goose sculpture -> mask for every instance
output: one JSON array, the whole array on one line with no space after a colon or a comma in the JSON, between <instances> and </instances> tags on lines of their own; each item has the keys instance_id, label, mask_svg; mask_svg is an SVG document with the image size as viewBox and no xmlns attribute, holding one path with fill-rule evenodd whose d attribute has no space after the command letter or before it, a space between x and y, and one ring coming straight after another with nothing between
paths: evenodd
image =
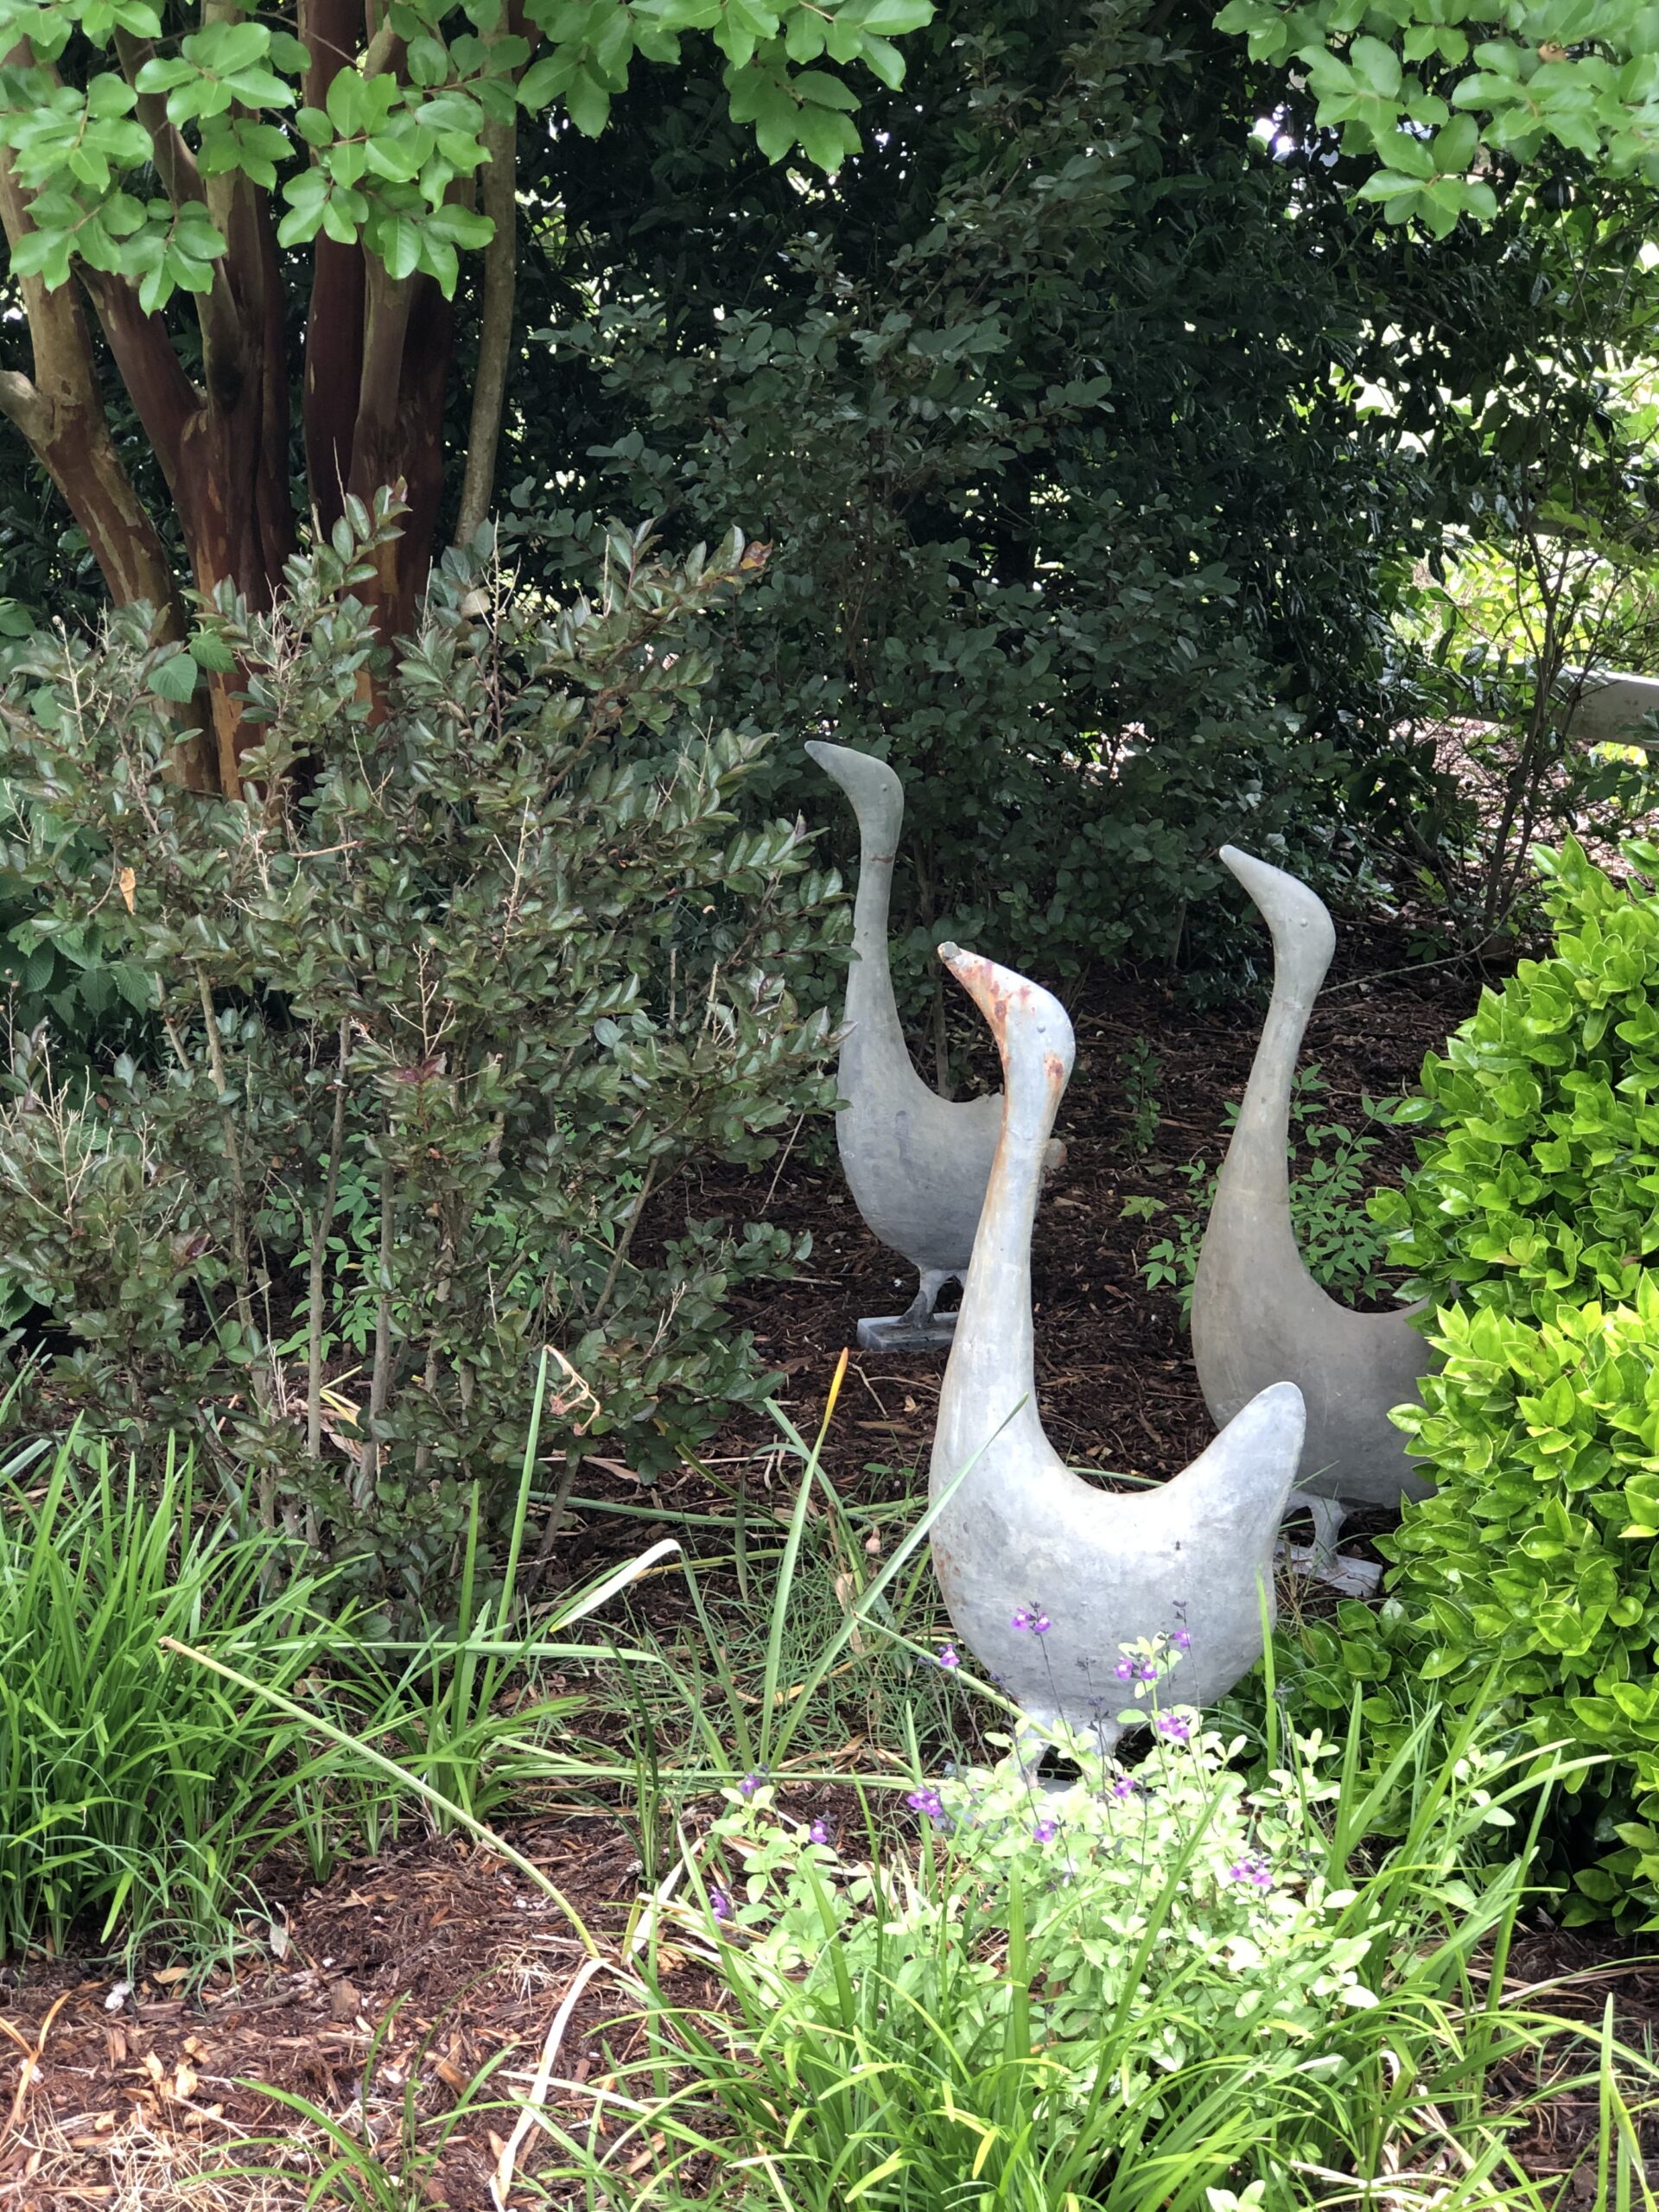
<instances>
[{"instance_id":1,"label":"goose sculpture","mask_svg":"<svg viewBox=\"0 0 1659 2212\"><path fill-rule=\"evenodd\" d=\"M1128 1495L1106 1493L1066 1467L1046 1439L1035 1401L1031 1242L1046 1145L1073 1063L1073 1031L1058 1000L1029 981L969 952L944 944L940 957L982 1009L1001 1050L1005 1085L999 1141L942 1389L929 1482L937 1500L966 1469L931 1529L934 1566L954 1628L1039 1729L1063 1722L1115 1742L1127 1695L1114 1672L1123 1646L1184 1628L1190 1643L1179 1679L1181 1701L1202 1704L1223 1694L1261 1657L1265 1599L1272 1618L1274 1546L1303 1441L1302 1398L1294 1382L1277 1382L1257 1395L1198 1459L1160 1489Z\"/></svg>"},{"instance_id":2,"label":"goose sculpture","mask_svg":"<svg viewBox=\"0 0 1659 2212\"><path fill-rule=\"evenodd\" d=\"M906 1046L893 991L888 952L888 921L892 882L904 807L903 786L891 766L851 748L815 741L805 751L845 791L858 822L860 852L853 942L838 1069L837 1143L844 1176L861 1215L877 1239L907 1259L920 1275L917 1296L903 1315L860 1319L856 1339L865 1350L944 1350L950 1342L956 1316L934 1310L943 1287L968 1268L1001 1122L1001 1098L994 1094L957 1103L939 1097L918 1075ZM1058 1145L1050 1147L1049 1166L1064 1156Z\"/></svg>"},{"instance_id":3,"label":"goose sculpture","mask_svg":"<svg viewBox=\"0 0 1659 2212\"><path fill-rule=\"evenodd\" d=\"M1313 891L1286 872L1230 846L1218 855L1262 913L1271 933L1274 965L1271 1001L1236 1124L1221 1171L1196 1274L1190 1317L1194 1361L1205 1405L1217 1425L1230 1421L1266 1382L1287 1376L1299 1384L1306 1406L1306 1439L1293 1506L1306 1504L1315 1523L1311 1565L1330 1572L1344 1520L1356 1504L1396 1508L1402 1497L1421 1498L1433 1488L1407 1457L1404 1437L1388 1418L1391 1408L1414 1399L1433 1355L1403 1310L1372 1315L1354 1313L1313 1281L1298 1247L1290 1214L1288 1156L1290 1103L1294 1071L1307 1021L1334 950L1335 932L1327 910ZM1336 1579L1359 1586L1376 1578L1363 1562L1342 1560Z\"/></svg>"}]
</instances>

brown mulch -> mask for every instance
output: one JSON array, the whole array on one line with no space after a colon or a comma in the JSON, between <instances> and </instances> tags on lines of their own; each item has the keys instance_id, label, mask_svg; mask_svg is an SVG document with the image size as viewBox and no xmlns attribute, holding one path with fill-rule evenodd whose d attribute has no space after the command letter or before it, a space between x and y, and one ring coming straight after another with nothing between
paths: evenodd
<instances>
[{"instance_id":1,"label":"brown mulch","mask_svg":"<svg viewBox=\"0 0 1659 2212\"><path fill-rule=\"evenodd\" d=\"M447 2110L490 2061L499 2073L423 2179L422 2196L463 2212L486 2212L494 2164L554 2020L588 1954L566 1917L518 1870L464 1839L428 1839L397 1845L296 1896L230 1969L190 1984L181 1968L157 1966L130 1985L108 1966L44 1961L0 1974L0 2204L23 2212L68 2212L71 2207L256 2206L274 2212L303 2205L321 2135L257 2085L276 2086L367 2132L396 2164L407 2098L426 2116ZM607 1816L577 1815L514 1827L512 1843L560 1889L607 1955L615 1957L640 1872L631 1837ZM584 2082L617 2046L613 2023L629 2002L602 1973L587 1984L558 2042L556 2075ZM515 2164L521 2178L548 2161L548 2145L532 2133Z\"/></svg>"},{"instance_id":2,"label":"brown mulch","mask_svg":"<svg viewBox=\"0 0 1659 2212\"><path fill-rule=\"evenodd\" d=\"M511 1867L475 1846L404 1841L290 1899L276 1931L197 1988L161 1960L123 1996L107 1964L47 1960L0 1971L0 2212L168 2212L188 2206L284 2212L305 2203L302 2148L321 2139L247 2082L276 2083L394 2144L410 2078L423 2112L442 2111L485 2063L504 2052L499 2094L524 2087L585 1954L567 1923ZM1137 1264L1164 1224L1123 1218L1126 1197L1179 1198L1182 1164L1219 1158L1224 1101L1243 1095L1264 996L1196 1008L1166 977L1118 973L1090 982L1071 995L1078 1058L1060 1121L1068 1163L1046 1198L1035 1248L1039 1398L1050 1437L1075 1465L1167 1477L1200 1450L1211 1434L1173 1298L1145 1289ZM861 1314L899 1311L913 1287L863 1229L837 1177L832 1147L802 1131L783 1165L751 1178L711 1175L677 1199L689 1215L761 1217L814 1234L813 1256L796 1281L736 1300L799 1423L814 1423L833 1369ZM1467 967L1414 965L1404 933L1346 928L1303 1056L1321 1065L1332 1117L1358 1128L1362 1096L1396 1094L1473 1003L1481 977ZM776 1440L750 1419L676 1479L648 1490L618 1465L587 1464L582 1490L634 1510L632 1517L593 1513L558 1547L561 1574L575 1578L674 1528L651 1513L728 1512L732 1488L747 1484L763 1516L786 1501L788 1478L767 1464ZM925 1474L942 1361L855 1354L824 1463L839 1487L862 1498L915 1492ZM641 1876L628 1830L603 1813L570 1813L515 1827L511 1840L561 1888L612 1951ZM1592 2021L1612 1991L1621 2033L1636 2042L1659 2017L1659 1969L1637 1962L1643 1948L1590 1930L1568 1936L1539 1923L1510 1961L1512 1987L1577 1973L1578 1990L1540 2000ZM431 2202L486 2212L490 2174L512 2114L483 2110L460 2126L423 2190ZM1593 2100L1563 2094L1526 2139L1528 2164L1541 2175L1568 2171L1597 2124ZM558 2069L582 2081L608 2062L594 2031L620 2009L616 1987L601 1974L586 1989L563 2035ZM1158 1125L1144 1156L1130 1151L1122 1071L1139 1039L1157 1056ZM518 2161L521 2176L550 2155L533 2133ZM234 2152L236 2142L266 2133L282 2150ZM953 1032L971 1056L979 1041L953 1008ZM673 1234L678 1222L662 1209L646 1233ZM260 2168L258 2177L214 2178L224 2167Z\"/></svg>"}]
</instances>

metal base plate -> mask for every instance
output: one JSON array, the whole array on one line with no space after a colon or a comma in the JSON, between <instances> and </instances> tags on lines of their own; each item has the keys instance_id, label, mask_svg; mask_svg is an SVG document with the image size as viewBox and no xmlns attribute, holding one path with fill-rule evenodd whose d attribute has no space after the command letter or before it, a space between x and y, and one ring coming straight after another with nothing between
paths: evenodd
<instances>
[{"instance_id":1,"label":"metal base plate","mask_svg":"<svg viewBox=\"0 0 1659 2212\"><path fill-rule=\"evenodd\" d=\"M886 1353L949 1351L954 1338L957 1313L944 1313L919 1322L903 1316L860 1319L855 1337L860 1349Z\"/></svg>"},{"instance_id":2,"label":"metal base plate","mask_svg":"<svg viewBox=\"0 0 1659 2212\"><path fill-rule=\"evenodd\" d=\"M1347 1595L1363 1598L1371 1595L1380 1585L1382 1570L1378 1563L1339 1554L1323 1560L1313 1549L1286 1547L1284 1554L1294 1571L1323 1582Z\"/></svg>"}]
</instances>

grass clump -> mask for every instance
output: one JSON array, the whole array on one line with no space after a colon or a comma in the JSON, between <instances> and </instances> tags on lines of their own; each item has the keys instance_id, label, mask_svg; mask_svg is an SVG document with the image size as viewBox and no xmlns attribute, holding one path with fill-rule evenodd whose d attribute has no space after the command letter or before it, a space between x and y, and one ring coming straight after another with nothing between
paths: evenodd
<instances>
[{"instance_id":1,"label":"grass clump","mask_svg":"<svg viewBox=\"0 0 1659 2212\"><path fill-rule=\"evenodd\" d=\"M121 1929L130 1948L161 1940L187 1947L223 1940L230 1916L253 1902L252 1875L304 1809L303 1725L232 1696L221 1681L165 1654L162 1637L200 1643L289 1690L329 1663L344 1631L323 1614L315 1578L291 1579L278 1540L198 1513L191 1465L168 1458L158 1481L146 1485L134 1460L118 1461L102 1443L70 1439L49 1456L22 1449L0 1470L0 1956L43 1942L60 1951L73 1929L102 1944Z\"/></svg>"}]
</instances>

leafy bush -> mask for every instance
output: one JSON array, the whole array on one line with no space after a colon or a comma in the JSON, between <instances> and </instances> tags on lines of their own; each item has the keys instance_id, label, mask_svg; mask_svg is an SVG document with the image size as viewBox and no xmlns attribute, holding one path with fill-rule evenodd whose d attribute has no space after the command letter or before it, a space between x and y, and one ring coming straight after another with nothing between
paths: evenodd
<instances>
[{"instance_id":1,"label":"leafy bush","mask_svg":"<svg viewBox=\"0 0 1659 2212\"><path fill-rule=\"evenodd\" d=\"M1371 1161L1381 1140L1326 1118L1325 1082L1316 1063L1295 1075L1290 1108L1291 1217L1300 1248L1313 1279L1350 1300L1382 1297L1389 1287L1383 1268L1388 1236L1374 1224L1364 1208ZM1122 1203L1125 1218L1153 1220L1168 1211L1175 1215L1169 1233L1147 1246L1139 1269L1149 1289L1168 1287L1175 1293L1184 1321L1190 1313L1194 1280L1219 1174L1201 1160L1179 1170L1188 1185L1185 1198L1170 1205L1149 1196L1131 1196ZM1367 1099L1365 1111L1376 1122L1389 1120L1389 1109ZM1229 1102L1224 1122L1230 1132L1238 1118L1238 1105Z\"/></svg>"},{"instance_id":2,"label":"leafy bush","mask_svg":"<svg viewBox=\"0 0 1659 2212\"><path fill-rule=\"evenodd\" d=\"M1396 1260L1414 1271L1408 1287L1438 1309L1427 1334L1446 1363L1422 1383L1422 1407L1396 1415L1439 1487L1379 1547L1396 1563L1381 1621L1357 1606L1343 1607L1339 1634L1313 1627L1303 1637L1330 1702L1345 1704L1354 1678L1367 1683L1373 1717L1385 1726L1415 1678L1454 1706L1478 1696L1495 1669L1516 1720L1541 1740L1573 1739L1617 1762L1587 1801L1601 1845L1619 1847L1602 1866L1580 1866L1573 1918L1611 1906L1644 1914L1659 1904L1659 848L1632 844L1625 857L1649 886L1615 884L1573 842L1538 855L1554 939L1548 958L1524 961L1424 1066L1421 1095L1402 1111L1428 1127L1402 1188L1372 1201Z\"/></svg>"},{"instance_id":3,"label":"leafy bush","mask_svg":"<svg viewBox=\"0 0 1659 2212\"><path fill-rule=\"evenodd\" d=\"M671 1945L711 1939L724 2006L691 2011L647 1976L650 2051L620 2081L621 2152L651 2165L653 2202L680 2207L675 2173L693 2152L715 2158L726 2202L775 2202L767 2177L787 2172L791 2207L821 2212L852 2201L886 2212L953 2202L970 2175L976 2202L1030 2212L1210 2212L1237 2202L1275 2211L1352 2199L1354 2183L1436 2159L1451 2132L1484 2190L1446 2202L1490 2205L1503 2146L1479 2120L1484 2069L1536 2036L1532 2022L1460 2012L1463 1979L1483 1942L1503 1946L1525 1891L1525 1854L1475 1883L1461 1869L1471 1836L1510 1818L1502 1802L1520 1777L1469 1728L1440 1768L1402 1754L1391 1779L1409 1797L1406 1840L1377 1865L1359 1850L1377 1799L1357 1784L1360 1748L1295 1742L1259 1789L1249 1790L1229 1764L1241 1750L1179 1707L1160 1712L1164 1736L1132 1773L1103 1758L1086 1737L1063 1739L1078 1778L1050 1791L1014 1757L911 1790L922 1835L915 1855L875 1816L851 1836L783 1810L763 1776L737 1785L693 1866L704 1908L682 1910Z\"/></svg>"},{"instance_id":4,"label":"leafy bush","mask_svg":"<svg viewBox=\"0 0 1659 2212\"><path fill-rule=\"evenodd\" d=\"M652 562L645 532L614 534L600 595L559 605L452 559L376 720L362 678L376 648L354 589L397 520L389 502L289 569L287 599L270 615L222 601L185 648L151 649L137 619L118 615L101 644L40 639L10 687L0 737L0 779L30 801L0 835L0 866L43 902L33 928L53 944L96 912L110 951L146 977L161 1052L115 1057L91 1083L36 1058L0 1111L0 1247L54 1331L37 1398L48 1414L191 1435L234 1501L296 1536L377 1552L385 1581L413 1597L458 1565L470 1481L484 1480L486 1534L496 1529L521 1452L516 1419L541 1344L557 1354L544 1442L566 1454L598 1442L650 1473L764 1389L748 1337L727 1326L721 1301L734 1280L786 1267L802 1249L779 1232L677 1218L668 1186L694 1157L764 1160L786 1118L831 1103L823 1020L797 1015L791 982L824 949L835 886L789 823L738 829L732 803L765 750L759 737L704 734L695 718L710 668L683 632L755 568L741 541L670 568ZM235 669L263 738L247 800L201 798L170 781L168 701L194 682L185 664Z\"/></svg>"}]
</instances>

